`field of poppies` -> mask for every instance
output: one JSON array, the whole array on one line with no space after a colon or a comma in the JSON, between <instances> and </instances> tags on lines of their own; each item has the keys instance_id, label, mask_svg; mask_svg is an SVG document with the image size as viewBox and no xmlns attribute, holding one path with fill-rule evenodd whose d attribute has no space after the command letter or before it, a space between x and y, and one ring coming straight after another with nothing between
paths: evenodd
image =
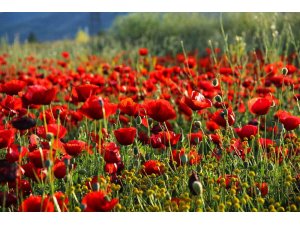
<instances>
[{"instance_id":1,"label":"field of poppies","mask_svg":"<svg viewBox=\"0 0 300 225\"><path fill-rule=\"evenodd\" d=\"M124 50L108 60L100 54L82 55L63 50L55 57L49 56L21 55L1 51L0 64L0 210L4 212L93 212L106 211L121 212L185 211L200 212L225 211L248 212L272 212L299 211L300 207L300 104L299 56L297 50L281 52L276 49L257 48L249 51L245 49L242 38L238 36L234 45L217 48L210 41L208 48L195 51L185 51L183 43L181 51L174 54L152 54L150 49L141 47L129 57Z\"/></svg>"}]
</instances>

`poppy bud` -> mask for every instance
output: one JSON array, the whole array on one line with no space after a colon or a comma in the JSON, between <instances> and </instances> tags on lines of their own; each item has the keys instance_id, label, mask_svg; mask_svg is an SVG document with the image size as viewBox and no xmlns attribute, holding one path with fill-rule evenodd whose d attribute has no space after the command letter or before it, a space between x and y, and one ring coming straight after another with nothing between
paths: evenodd
<instances>
[{"instance_id":1,"label":"poppy bud","mask_svg":"<svg viewBox=\"0 0 300 225\"><path fill-rule=\"evenodd\" d=\"M46 135L46 139L50 141L54 138L54 137L53 133L47 133Z\"/></svg>"},{"instance_id":2,"label":"poppy bud","mask_svg":"<svg viewBox=\"0 0 300 225\"><path fill-rule=\"evenodd\" d=\"M283 69L282 67L282 73L285 77L288 73L288 70L285 66Z\"/></svg>"},{"instance_id":3,"label":"poppy bud","mask_svg":"<svg viewBox=\"0 0 300 225\"><path fill-rule=\"evenodd\" d=\"M83 211L87 208L87 205L85 204L80 204L80 208L82 212Z\"/></svg>"},{"instance_id":4,"label":"poppy bud","mask_svg":"<svg viewBox=\"0 0 300 225\"><path fill-rule=\"evenodd\" d=\"M212 82L212 83L214 87L218 86L219 83L217 78L215 78Z\"/></svg>"},{"instance_id":5,"label":"poppy bud","mask_svg":"<svg viewBox=\"0 0 300 225\"><path fill-rule=\"evenodd\" d=\"M45 167L48 168L52 166L52 161L50 160L46 160L45 163Z\"/></svg>"},{"instance_id":6,"label":"poppy bud","mask_svg":"<svg viewBox=\"0 0 300 225\"><path fill-rule=\"evenodd\" d=\"M186 164L188 161L188 156L185 154L184 154L180 156L180 161L181 159L182 164Z\"/></svg>"},{"instance_id":7,"label":"poppy bud","mask_svg":"<svg viewBox=\"0 0 300 225\"><path fill-rule=\"evenodd\" d=\"M218 103L222 102L222 97L220 95L216 95L214 98L216 102L220 102Z\"/></svg>"},{"instance_id":8,"label":"poppy bud","mask_svg":"<svg viewBox=\"0 0 300 225\"><path fill-rule=\"evenodd\" d=\"M142 122L142 120L140 116L137 116L135 119L137 125L140 125Z\"/></svg>"},{"instance_id":9,"label":"poppy bud","mask_svg":"<svg viewBox=\"0 0 300 225\"><path fill-rule=\"evenodd\" d=\"M96 183L92 183L92 190L95 191L99 191L100 187L100 185L97 181Z\"/></svg>"}]
</instances>

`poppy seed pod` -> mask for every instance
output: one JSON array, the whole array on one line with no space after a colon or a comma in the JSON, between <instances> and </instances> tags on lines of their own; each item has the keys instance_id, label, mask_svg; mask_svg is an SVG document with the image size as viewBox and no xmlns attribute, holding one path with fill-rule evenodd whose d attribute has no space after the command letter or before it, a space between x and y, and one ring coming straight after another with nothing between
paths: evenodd
<instances>
[{"instance_id":1,"label":"poppy seed pod","mask_svg":"<svg viewBox=\"0 0 300 225\"><path fill-rule=\"evenodd\" d=\"M202 186L197 175L195 171L192 171L192 173L190 177L189 178L188 184L190 191L193 195L198 195L202 193ZM196 183L196 184L193 183L197 182Z\"/></svg>"}]
</instances>

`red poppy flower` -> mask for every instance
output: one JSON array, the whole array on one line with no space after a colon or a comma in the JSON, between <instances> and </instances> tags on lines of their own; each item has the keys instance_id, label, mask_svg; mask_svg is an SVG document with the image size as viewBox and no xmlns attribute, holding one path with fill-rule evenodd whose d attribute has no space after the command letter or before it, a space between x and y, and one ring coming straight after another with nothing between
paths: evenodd
<instances>
[{"instance_id":1,"label":"red poppy flower","mask_svg":"<svg viewBox=\"0 0 300 225\"><path fill-rule=\"evenodd\" d=\"M17 117L12 120L11 123L13 127L19 130L26 130L31 128L35 126L36 125L36 121L32 118L27 116L23 116L21 117Z\"/></svg>"},{"instance_id":2,"label":"red poppy flower","mask_svg":"<svg viewBox=\"0 0 300 225\"><path fill-rule=\"evenodd\" d=\"M212 102L208 99L205 98L201 93L196 91L192 91L190 95L188 96L184 96L182 100L182 101L194 111L200 110L211 107L212 106Z\"/></svg>"},{"instance_id":3,"label":"red poppy flower","mask_svg":"<svg viewBox=\"0 0 300 225\"><path fill-rule=\"evenodd\" d=\"M180 150L172 150L172 156L170 156L170 161L173 162L171 163L176 162L176 166L181 166L182 164L181 156L182 158L185 154L185 150L183 149Z\"/></svg>"},{"instance_id":4,"label":"red poppy flower","mask_svg":"<svg viewBox=\"0 0 300 225\"><path fill-rule=\"evenodd\" d=\"M221 183L221 179L224 178L225 178L225 185L226 189L228 189L232 186L238 187L239 183L237 180L236 182L232 181L233 178L237 179L238 177L235 175L230 175L226 174L225 177L220 176L217 181L217 183Z\"/></svg>"},{"instance_id":5,"label":"red poppy flower","mask_svg":"<svg viewBox=\"0 0 300 225\"><path fill-rule=\"evenodd\" d=\"M186 136L188 136L188 140L189 140L191 144L196 145L200 142L202 141L203 135L201 131L200 131L196 133L191 133Z\"/></svg>"},{"instance_id":6,"label":"red poppy flower","mask_svg":"<svg viewBox=\"0 0 300 225\"><path fill-rule=\"evenodd\" d=\"M166 146L172 145L170 146L176 145L179 140L181 136L181 134L177 134L172 131L162 131L158 134L159 136L162 144L164 144Z\"/></svg>"},{"instance_id":7,"label":"red poppy flower","mask_svg":"<svg viewBox=\"0 0 300 225\"><path fill-rule=\"evenodd\" d=\"M161 99L157 100L153 100L147 101L146 102L144 105L148 116L153 119L159 122L164 122L170 119L175 119L176 117L176 113L174 109L170 103L167 100Z\"/></svg>"},{"instance_id":8,"label":"red poppy flower","mask_svg":"<svg viewBox=\"0 0 300 225\"><path fill-rule=\"evenodd\" d=\"M0 92L2 93L6 93L8 95L16 95L26 86L26 82L19 80L10 80L12 81L4 82L6 83L0 85Z\"/></svg>"},{"instance_id":9,"label":"red poppy flower","mask_svg":"<svg viewBox=\"0 0 300 225\"><path fill-rule=\"evenodd\" d=\"M281 120L282 124L283 122L284 128L288 131L293 130L299 127L300 123L300 118L296 116L288 116Z\"/></svg>"},{"instance_id":10,"label":"red poppy flower","mask_svg":"<svg viewBox=\"0 0 300 225\"><path fill-rule=\"evenodd\" d=\"M226 110L218 109L213 115L211 119L219 125L219 126L226 127L227 123L226 121L228 121L229 126L233 125L235 121L235 115L231 108ZM227 120L226 118L227 116Z\"/></svg>"},{"instance_id":11,"label":"red poppy flower","mask_svg":"<svg viewBox=\"0 0 300 225\"><path fill-rule=\"evenodd\" d=\"M200 163L200 162L202 158L203 157L199 154L198 153L196 150L192 150L188 153L189 163L190 165L194 165Z\"/></svg>"},{"instance_id":12,"label":"red poppy flower","mask_svg":"<svg viewBox=\"0 0 300 225\"><path fill-rule=\"evenodd\" d=\"M114 143L109 143L104 146L104 160L108 163L117 163L121 161L121 157L118 146Z\"/></svg>"},{"instance_id":13,"label":"red poppy flower","mask_svg":"<svg viewBox=\"0 0 300 225\"><path fill-rule=\"evenodd\" d=\"M67 168L65 164L65 163L60 161L60 162L55 163L53 167L54 175L56 178L61 179L65 177L66 176Z\"/></svg>"},{"instance_id":14,"label":"red poppy flower","mask_svg":"<svg viewBox=\"0 0 300 225\"><path fill-rule=\"evenodd\" d=\"M44 150L39 151L41 150L36 150L32 152L29 153L28 156L31 163L33 163L36 168L43 168L45 164L45 162L49 157L49 153L50 151L46 149L42 149Z\"/></svg>"},{"instance_id":15,"label":"red poppy flower","mask_svg":"<svg viewBox=\"0 0 300 225\"><path fill-rule=\"evenodd\" d=\"M25 105L31 105L29 104L38 105L48 105L53 101L56 96L56 92L57 92L56 88L49 88L49 89L41 85L34 85L28 87L26 92L22 97L23 103L25 103Z\"/></svg>"},{"instance_id":16,"label":"red poppy flower","mask_svg":"<svg viewBox=\"0 0 300 225\"><path fill-rule=\"evenodd\" d=\"M268 184L265 182L261 182L263 183L256 183L257 189L258 187L261 193L261 196L264 197L268 194Z\"/></svg>"},{"instance_id":17,"label":"red poppy flower","mask_svg":"<svg viewBox=\"0 0 300 225\"><path fill-rule=\"evenodd\" d=\"M263 115L267 114L272 104L272 103L269 99L265 98L262 98L258 97L256 98L250 99L248 102L248 107L250 112L257 115Z\"/></svg>"},{"instance_id":18,"label":"red poppy flower","mask_svg":"<svg viewBox=\"0 0 300 225\"><path fill-rule=\"evenodd\" d=\"M44 198L40 196L30 196L22 202L20 207L19 210L21 212L54 212L54 204L50 201L48 197Z\"/></svg>"},{"instance_id":19,"label":"red poppy flower","mask_svg":"<svg viewBox=\"0 0 300 225\"><path fill-rule=\"evenodd\" d=\"M145 162L143 166L144 166L143 170L142 171L144 174L149 175L154 174L159 175L163 174L165 169L164 170L164 165L160 162L156 160L149 160Z\"/></svg>"},{"instance_id":20,"label":"red poppy flower","mask_svg":"<svg viewBox=\"0 0 300 225\"><path fill-rule=\"evenodd\" d=\"M115 163L106 163L104 167L104 171L109 174L114 174L116 173L118 169L118 165Z\"/></svg>"},{"instance_id":21,"label":"red poppy flower","mask_svg":"<svg viewBox=\"0 0 300 225\"><path fill-rule=\"evenodd\" d=\"M19 98L12 96L7 95L3 100L2 99L1 105L3 108L2 110L4 111L5 115L13 115L18 113L22 108L22 100Z\"/></svg>"},{"instance_id":22,"label":"red poppy flower","mask_svg":"<svg viewBox=\"0 0 300 225\"><path fill-rule=\"evenodd\" d=\"M92 192L87 194L82 200L82 204L86 206L85 207L84 211L87 212L108 212L112 210L118 202L118 199L116 198L111 199L113 200L108 200L107 197L106 192L102 191L98 191L96 192Z\"/></svg>"},{"instance_id":23,"label":"red poppy flower","mask_svg":"<svg viewBox=\"0 0 300 225\"><path fill-rule=\"evenodd\" d=\"M0 130L0 149L3 148L5 148L11 145L14 141L15 135L15 131L12 129L8 130Z\"/></svg>"},{"instance_id":24,"label":"red poppy flower","mask_svg":"<svg viewBox=\"0 0 300 225\"><path fill-rule=\"evenodd\" d=\"M90 84L82 84L84 85L80 85L72 89L72 101L75 102L82 102L86 101L89 97L95 95L99 89L100 88L96 85Z\"/></svg>"},{"instance_id":25,"label":"red poppy flower","mask_svg":"<svg viewBox=\"0 0 300 225\"><path fill-rule=\"evenodd\" d=\"M139 50L139 54L142 56L146 56L148 53L148 49L146 48L140 48Z\"/></svg>"},{"instance_id":26,"label":"red poppy flower","mask_svg":"<svg viewBox=\"0 0 300 225\"><path fill-rule=\"evenodd\" d=\"M117 105L112 103L110 103L106 100L104 100L100 97L96 96L92 96L88 98L79 110L81 113L90 118L93 119L100 120L98 119L106 118L115 113L117 109Z\"/></svg>"},{"instance_id":27,"label":"red poppy flower","mask_svg":"<svg viewBox=\"0 0 300 225\"><path fill-rule=\"evenodd\" d=\"M118 106L122 113L126 114L130 116L134 116L138 115L139 108L139 104L135 103L132 98L126 98L122 100L121 100L119 104L118 105Z\"/></svg>"},{"instance_id":28,"label":"red poppy flower","mask_svg":"<svg viewBox=\"0 0 300 225\"><path fill-rule=\"evenodd\" d=\"M133 143L136 136L137 130L135 127L131 127L127 128L122 128L115 130L114 129L114 134L119 144L124 145L131 145Z\"/></svg>"},{"instance_id":29,"label":"red poppy flower","mask_svg":"<svg viewBox=\"0 0 300 225\"><path fill-rule=\"evenodd\" d=\"M68 210L67 206L69 202L68 198L64 193L60 192L56 192L54 193L54 197L55 197L60 208L61 212L67 212Z\"/></svg>"},{"instance_id":30,"label":"red poppy flower","mask_svg":"<svg viewBox=\"0 0 300 225\"><path fill-rule=\"evenodd\" d=\"M55 138L61 139L62 138L67 134L67 130L64 126L56 124L48 124L46 129L45 126L41 126L37 127L36 128L37 135L45 139L47 138L47 134L52 134L54 137Z\"/></svg>"},{"instance_id":31,"label":"red poppy flower","mask_svg":"<svg viewBox=\"0 0 300 225\"><path fill-rule=\"evenodd\" d=\"M78 156L83 150L86 146L86 142L78 140L70 140L72 141L68 141L68 142L63 144L64 148L66 152L67 153L72 156Z\"/></svg>"},{"instance_id":32,"label":"red poppy flower","mask_svg":"<svg viewBox=\"0 0 300 225\"><path fill-rule=\"evenodd\" d=\"M249 139L251 135L255 136L256 135L258 131L258 127L253 125L246 125L241 128L235 128L235 130L238 135L241 139L244 139L245 137Z\"/></svg>"}]
</instances>

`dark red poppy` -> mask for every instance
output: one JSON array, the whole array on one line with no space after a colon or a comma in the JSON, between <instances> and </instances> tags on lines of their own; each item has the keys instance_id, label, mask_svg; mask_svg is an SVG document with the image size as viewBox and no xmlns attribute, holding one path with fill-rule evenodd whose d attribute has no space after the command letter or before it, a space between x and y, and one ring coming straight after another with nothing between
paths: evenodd
<instances>
[{"instance_id":1,"label":"dark red poppy","mask_svg":"<svg viewBox=\"0 0 300 225\"><path fill-rule=\"evenodd\" d=\"M272 103L269 99L265 98L257 97L258 98L253 98L248 101L248 107L250 112L257 115L263 115L267 114L272 104Z\"/></svg>"},{"instance_id":2,"label":"dark red poppy","mask_svg":"<svg viewBox=\"0 0 300 225\"><path fill-rule=\"evenodd\" d=\"M92 84L81 84L83 85L76 86L72 91L72 102L83 102L87 100L90 97L96 94L99 89L99 86Z\"/></svg>"},{"instance_id":3,"label":"dark red poppy","mask_svg":"<svg viewBox=\"0 0 300 225\"><path fill-rule=\"evenodd\" d=\"M164 166L160 161L156 160L150 160L146 161L143 165L144 169L143 167L142 172L143 173L147 175L149 175L154 174L159 175L163 174L165 170Z\"/></svg>"},{"instance_id":4,"label":"dark red poppy","mask_svg":"<svg viewBox=\"0 0 300 225\"><path fill-rule=\"evenodd\" d=\"M54 212L54 204L50 201L48 197L37 196L33 196L33 195L29 197L22 202L20 207L19 210L21 212Z\"/></svg>"},{"instance_id":5,"label":"dark red poppy","mask_svg":"<svg viewBox=\"0 0 300 225\"><path fill-rule=\"evenodd\" d=\"M127 128L122 128L115 130L114 129L114 134L119 144L124 145L131 145L133 143L136 136L137 130L135 127L131 127Z\"/></svg>"},{"instance_id":6,"label":"dark red poppy","mask_svg":"<svg viewBox=\"0 0 300 225\"><path fill-rule=\"evenodd\" d=\"M11 122L13 127L19 130L24 130L29 129L35 126L36 125L36 121L32 118L27 116L21 116L23 117L18 117L13 119Z\"/></svg>"},{"instance_id":7,"label":"dark red poppy","mask_svg":"<svg viewBox=\"0 0 300 225\"><path fill-rule=\"evenodd\" d=\"M144 105L148 116L153 119L159 122L164 122L171 119L175 119L176 117L176 113L173 107L168 101L163 99L158 99L160 100L150 100L145 102Z\"/></svg>"},{"instance_id":8,"label":"dark red poppy","mask_svg":"<svg viewBox=\"0 0 300 225\"><path fill-rule=\"evenodd\" d=\"M17 202L17 198L15 194L10 192L4 192L0 191L0 203L1 201L3 205L4 202L4 207L10 207L12 205L16 205L18 201Z\"/></svg>"},{"instance_id":9,"label":"dark red poppy","mask_svg":"<svg viewBox=\"0 0 300 225\"><path fill-rule=\"evenodd\" d=\"M9 130L0 130L0 149L3 148L5 148L9 146L14 142L15 134L15 130L11 129Z\"/></svg>"},{"instance_id":10,"label":"dark red poppy","mask_svg":"<svg viewBox=\"0 0 300 225\"><path fill-rule=\"evenodd\" d=\"M109 101L97 96L92 96L88 98L79 110L81 113L90 118L98 120L103 118L107 118L111 115L115 113L117 109L117 105L109 102L107 102Z\"/></svg>"},{"instance_id":11,"label":"dark red poppy","mask_svg":"<svg viewBox=\"0 0 300 225\"><path fill-rule=\"evenodd\" d=\"M65 164L65 163L60 161L60 162L55 163L53 167L54 175L56 178L61 179L65 177L66 176L67 168Z\"/></svg>"},{"instance_id":12,"label":"dark red poppy","mask_svg":"<svg viewBox=\"0 0 300 225\"><path fill-rule=\"evenodd\" d=\"M201 93L196 91L192 91L190 95L188 96L184 96L182 99L182 101L194 111L200 110L211 107L212 106L212 102L208 99L204 97Z\"/></svg>"},{"instance_id":13,"label":"dark red poppy","mask_svg":"<svg viewBox=\"0 0 300 225\"><path fill-rule=\"evenodd\" d=\"M121 100L119 104L118 105L118 106L122 113L126 114L130 116L134 116L138 115L139 108L139 104L135 103L132 98L126 98L122 100Z\"/></svg>"},{"instance_id":14,"label":"dark red poppy","mask_svg":"<svg viewBox=\"0 0 300 225\"><path fill-rule=\"evenodd\" d=\"M82 202L82 203L85 207L84 211L87 212L108 212L112 210L118 202L118 198L114 198L110 200L108 200L107 195L105 191L96 191L98 192L93 192L89 193L83 197Z\"/></svg>"},{"instance_id":15,"label":"dark red poppy","mask_svg":"<svg viewBox=\"0 0 300 225\"><path fill-rule=\"evenodd\" d=\"M300 117L294 116L287 116L283 119L281 119L282 124L283 122L284 128L288 131L293 130L299 127L300 123Z\"/></svg>"},{"instance_id":16,"label":"dark red poppy","mask_svg":"<svg viewBox=\"0 0 300 225\"><path fill-rule=\"evenodd\" d=\"M121 161L121 156L119 151L119 147L114 143L107 143L104 147L104 160L108 163L117 163Z\"/></svg>"},{"instance_id":17,"label":"dark red poppy","mask_svg":"<svg viewBox=\"0 0 300 225\"><path fill-rule=\"evenodd\" d=\"M87 144L86 143L86 142L78 140L70 140L72 141L68 141L68 142L63 144L64 148L66 152L67 153L72 156L77 156L83 151Z\"/></svg>"},{"instance_id":18,"label":"dark red poppy","mask_svg":"<svg viewBox=\"0 0 300 225\"><path fill-rule=\"evenodd\" d=\"M258 127L253 125L246 125L241 128L235 128L235 130L238 135L241 139L244 139L245 137L249 139L252 135L254 136L256 135L258 131Z\"/></svg>"},{"instance_id":19,"label":"dark red poppy","mask_svg":"<svg viewBox=\"0 0 300 225\"><path fill-rule=\"evenodd\" d=\"M53 101L56 96L56 92L57 92L56 88L47 88L41 85L34 85L28 87L26 93L22 96L22 100L25 105L31 105L29 104L38 105L48 105Z\"/></svg>"},{"instance_id":20,"label":"dark red poppy","mask_svg":"<svg viewBox=\"0 0 300 225\"><path fill-rule=\"evenodd\" d=\"M9 95L16 95L26 86L26 82L19 80L10 80L12 81L4 82L6 83L0 85L0 92Z\"/></svg>"}]
</instances>

